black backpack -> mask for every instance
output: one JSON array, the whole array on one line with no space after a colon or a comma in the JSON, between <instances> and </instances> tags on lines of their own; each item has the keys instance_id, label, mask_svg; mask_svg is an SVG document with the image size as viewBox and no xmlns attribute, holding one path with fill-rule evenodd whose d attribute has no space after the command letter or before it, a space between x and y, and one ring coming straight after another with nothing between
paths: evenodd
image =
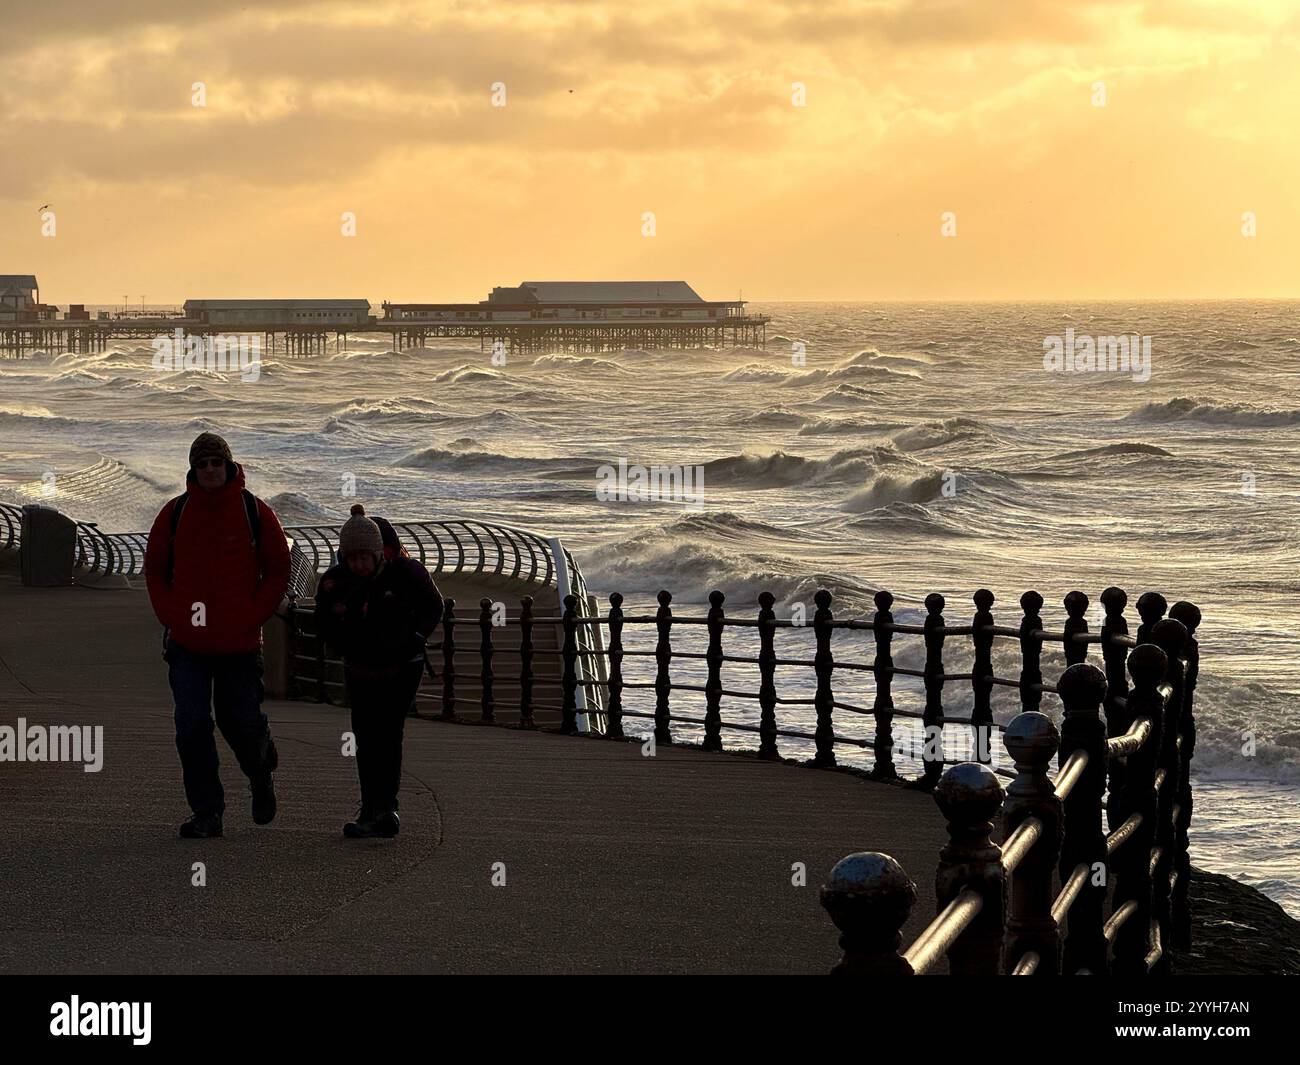
<instances>
[{"instance_id":1,"label":"black backpack","mask_svg":"<svg viewBox=\"0 0 1300 1065\"><path fill-rule=\"evenodd\" d=\"M172 509L170 521L170 532L165 577L166 582L170 584L173 579L175 538L182 511L188 498L188 493L179 496L172 500ZM257 497L246 488L241 490L250 533L251 544L256 554L260 548L261 523Z\"/></svg>"}]
</instances>

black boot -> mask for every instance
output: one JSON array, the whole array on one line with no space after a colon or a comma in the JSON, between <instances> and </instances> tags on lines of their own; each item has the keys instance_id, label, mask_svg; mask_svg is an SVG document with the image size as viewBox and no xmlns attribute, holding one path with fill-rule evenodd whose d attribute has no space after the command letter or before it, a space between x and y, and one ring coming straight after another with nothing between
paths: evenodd
<instances>
[{"instance_id":1,"label":"black boot","mask_svg":"<svg viewBox=\"0 0 1300 1065\"><path fill-rule=\"evenodd\" d=\"M390 810L379 815L375 820L377 834L385 838L392 838L398 834L400 826L400 820L396 810Z\"/></svg>"},{"instance_id":2,"label":"black boot","mask_svg":"<svg viewBox=\"0 0 1300 1065\"><path fill-rule=\"evenodd\" d=\"M180 826L179 835L183 838L214 838L221 837L223 832L221 815L212 814L194 814L190 819Z\"/></svg>"},{"instance_id":3,"label":"black boot","mask_svg":"<svg viewBox=\"0 0 1300 1065\"><path fill-rule=\"evenodd\" d=\"M252 816L256 825L268 825L275 817L277 806L272 773L278 766L278 751L269 733L262 740L261 760L261 773L250 780L252 795Z\"/></svg>"},{"instance_id":4,"label":"black boot","mask_svg":"<svg viewBox=\"0 0 1300 1065\"><path fill-rule=\"evenodd\" d=\"M371 838L380 835L374 813L363 804L360 807L356 820L344 824L343 835L347 838Z\"/></svg>"},{"instance_id":5,"label":"black boot","mask_svg":"<svg viewBox=\"0 0 1300 1065\"><path fill-rule=\"evenodd\" d=\"M260 780L251 783L252 797L252 815L255 825L267 825L275 818L277 807L272 774L268 773Z\"/></svg>"}]
</instances>

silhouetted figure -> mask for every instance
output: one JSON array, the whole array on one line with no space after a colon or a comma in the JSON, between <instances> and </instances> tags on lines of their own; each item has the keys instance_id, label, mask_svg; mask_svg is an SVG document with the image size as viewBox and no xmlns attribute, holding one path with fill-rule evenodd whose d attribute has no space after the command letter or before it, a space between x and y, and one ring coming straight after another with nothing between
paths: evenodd
<instances>
[{"instance_id":1,"label":"silhouetted figure","mask_svg":"<svg viewBox=\"0 0 1300 1065\"><path fill-rule=\"evenodd\" d=\"M358 818L343 827L348 838L396 835L399 829L398 803L404 724L425 666L425 644L442 616L442 600L427 571L420 563L399 553L387 557L380 526L357 504L339 534L338 564L323 574L318 584L315 609L317 631L344 659L361 796Z\"/></svg>"},{"instance_id":2,"label":"silhouetted figure","mask_svg":"<svg viewBox=\"0 0 1300 1065\"><path fill-rule=\"evenodd\" d=\"M222 437L205 431L191 445L185 493L165 504L152 525L146 550L145 575L153 610L164 626L164 650L175 707L176 743L182 766L186 796L194 815L179 828L183 838L220 837L225 804L212 715L251 785L253 819L258 825L271 822L277 810L272 776L279 759L261 703L263 698L262 628L285 596L290 570L290 553L275 511L245 488L245 474Z\"/></svg>"}]
</instances>

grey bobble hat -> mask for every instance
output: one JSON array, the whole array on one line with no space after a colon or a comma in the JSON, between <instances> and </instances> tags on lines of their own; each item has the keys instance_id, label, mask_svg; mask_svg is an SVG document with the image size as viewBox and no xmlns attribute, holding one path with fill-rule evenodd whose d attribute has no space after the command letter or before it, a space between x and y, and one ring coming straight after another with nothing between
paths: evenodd
<instances>
[{"instance_id":1,"label":"grey bobble hat","mask_svg":"<svg viewBox=\"0 0 1300 1065\"><path fill-rule=\"evenodd\" d=\"M351 508L351 517L342 525L339 536L339 558L344 558L353 551L367 551L382 559L383 553L383 543L380 528L374 521L365 516L364 507L359 503Z\"/></svg>"}]
</instances>

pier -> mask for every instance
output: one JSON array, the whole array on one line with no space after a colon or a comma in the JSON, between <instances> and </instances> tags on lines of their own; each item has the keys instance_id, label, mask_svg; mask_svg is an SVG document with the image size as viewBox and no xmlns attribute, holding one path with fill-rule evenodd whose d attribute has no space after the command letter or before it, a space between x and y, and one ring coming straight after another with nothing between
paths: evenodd
<instances>
[{"instance_id":1,"label":"pier","mask_svg":"<svg viewBox=\"0 0 1300 1065\"><path fill-rule=\"evenodd\" d=\"M589 352L642 348L765 347L768 317L746 313L745 301L704 301L684 282L530 282L512 289L495 288L487 300L476 303L382 303L380 315L371 314L368 302L360 299L186 300L182 317L57 318L57 309L31 303L0 318L0 357L25 358L47 353L104 351L113 340L148 346L160 338L259 336L262 351L308 356L344 348L350 335L387 335L394 352L420 347L433 340L478 339L480 349L494 353Z\"/></svg>"}]
</instances>

